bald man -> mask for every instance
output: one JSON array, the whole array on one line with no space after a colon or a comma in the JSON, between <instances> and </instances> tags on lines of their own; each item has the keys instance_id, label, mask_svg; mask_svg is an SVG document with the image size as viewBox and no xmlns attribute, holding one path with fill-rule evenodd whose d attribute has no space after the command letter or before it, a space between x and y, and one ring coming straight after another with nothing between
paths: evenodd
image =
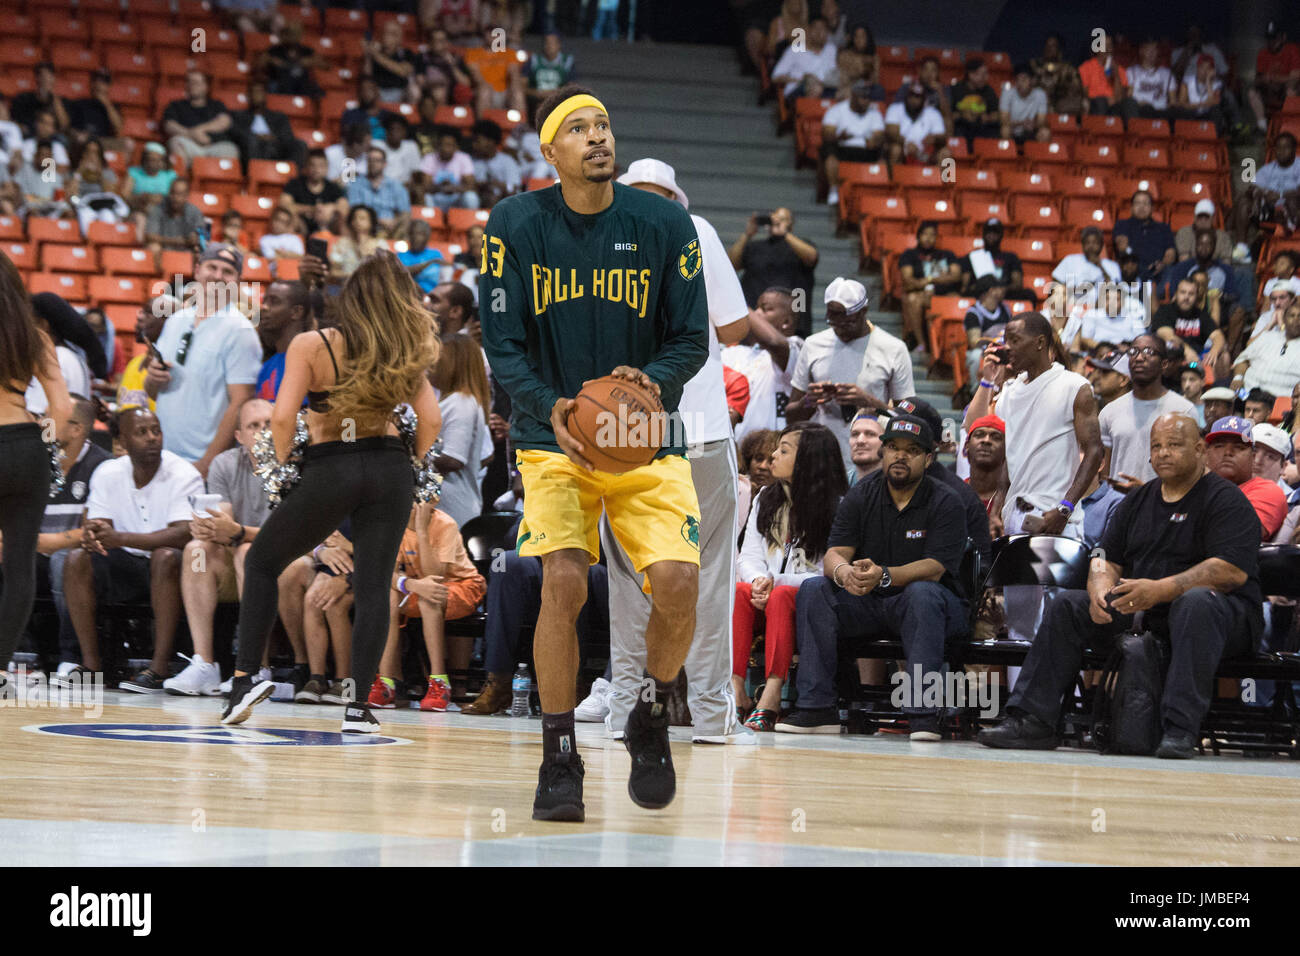
<instances>
[{"instance_id":1,"label":"bald man","mask_svg":"<svg viewBox=\"0 0 1300 956\"><path fill-rule=\"evenodd\" d=\"M1007 716L998 726L980 732L979 742L994 748L1053 749L1059 744L1056 731L1063 697L1073 686L1085 648L1107 649L1122 632L1150 630L1172 645L1161 710L1163 736L1155 755L1164 758L1194 757L1201 723L1209 707L1217 668L1222 658L1242 655L1257 650L1263 627L1262 598L1258 577L1259 520L1246 496L1231 482L1206 468L1206 444L1193 417L1166 413L1152 424L1150 463L1157 477L1126 496L1106 529L1090 566L1087 591L1062 591L1049 606L1008 703Z\"/></svg>"}]
</instances>

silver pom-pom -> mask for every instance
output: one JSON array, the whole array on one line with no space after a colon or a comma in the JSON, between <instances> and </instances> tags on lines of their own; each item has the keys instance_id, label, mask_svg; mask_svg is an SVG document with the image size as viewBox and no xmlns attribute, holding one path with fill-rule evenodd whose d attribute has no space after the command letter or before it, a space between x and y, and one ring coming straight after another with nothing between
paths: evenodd
<instances>
[{"instance_id":1,"label":"silver pom-pom","mask_svg":"<svg viewBox=\"0 0 1300 956\"><path fill-rule=\"evenodd\" d=\"M416 428L418 417L409 404L403 404L394 408L393 421L411 460L415 481L415 501L422 503L439 500L441 495L442 477L434 465L435 459L441 454L442 444L440 439L436 440L422 458L416 455Z\"/></svg>"},{"instance_id":2,"label":"silver pom-pom","mask_svg":"<svg viewBox=\"0 0 1300 956\"><path fill-rule=\"evenodd\" d=\"M56 497L65 485L66 477L62 467L62 461L64 454L57 442L46 442L50 457L51 475L51 484L49 494L50 499Z\"/></svg>"},{"instance_id":3,"label":"silver pom-pom","mask_svg":"<svg viewBox=\"0 0 1300 956\"><path fill-rule=\"evenodd\" d=\"M279 504L300 480L303 452L310 440L305 410L298 413L292 442L287 460L281 464L278 458L270 430L265 428L258 436L253 445L254 470L263 483L271 508Z\"/></svg>"}]
</instances>

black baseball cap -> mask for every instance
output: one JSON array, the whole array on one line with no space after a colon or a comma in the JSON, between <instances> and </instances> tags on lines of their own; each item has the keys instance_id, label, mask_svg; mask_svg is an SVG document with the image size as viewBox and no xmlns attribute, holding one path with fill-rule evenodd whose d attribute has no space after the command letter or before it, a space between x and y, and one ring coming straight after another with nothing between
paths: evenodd
<instances>
[{"instance_id":1,"label":"black baseball cap","mask_svg":"<svg viewBox=\"0 0 1300 956\"><path fill-rule=\"evenodd\" d=\"M943 429L942 418L932 405L916 396L912 396L896 402L894 408L905 416L920 419L930 426L933 435L937 436L941 434Z\"/></svg>"},{"instance_id":2,"label":"black baseball cap","mask_svg":"<svg viewBox=\"0 0 1300 956\"><path fill-rule=\"evenodd\" d=\"M912 441L928 453L933 452L936 446L934 434L928 423L920 418L908 415L891 417L881 437L882 444L886 444L895 439L903 439Z\"/></svg>"}]
</instances>

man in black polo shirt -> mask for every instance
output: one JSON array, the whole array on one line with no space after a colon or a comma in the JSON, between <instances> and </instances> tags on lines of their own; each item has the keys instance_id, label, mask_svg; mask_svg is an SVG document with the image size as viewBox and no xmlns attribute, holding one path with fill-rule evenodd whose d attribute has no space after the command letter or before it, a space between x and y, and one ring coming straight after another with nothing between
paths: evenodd
<instances>
[{"instance_id":1,"label":"man in black polo shirt","mask_svg":"<svg viewBox=\"0 0 1300 956\"><path fill-rule=\"evenodd\" d=\"M182 155L187 165L197 156L239 159L239 150L231 135L232 119L222 101L208 98L210 86L207 75L195 68L185 74L185 98L175 100L168 104L162 115L162 131L168 138L168 153Z\"/></svg>"},{"instance_id":2,"label":"man in black polo shirt","mask_svg":"<svg viewBox=\"0 0 1300 956\"><path fill-rule=\"evenodd\" d=\"M967 535L963 507L955 492L925 473L934 460L935 437L929 425L919 417L899 416L891 419L883 435L882 469L855 484L840 502L823 559L824 575L805 580L797 596L798 710L773 728L789 733L839 733L835 684L839 641L886 635L901 638L910 667L921 671L922 682L942 671L945 640L966 627L966 602L957 578ZM907 707L913 741L940 740L938 716L934 709Z\"/></svg>"},{"instance_id":3,"label":"man in black polo shirt","mask_svg":"<svg viewBox=\"0 0 1300 956\"><path fill-rule=\"evenodd\" d=\"M1122 632L1139 629L1166 636L1172 648L1161 707L1164 734L1156 755L1165 759L1194 757L1201 723L1208 709L1220 660L1256 649L1263 629L1262 598L1258 577L1259 519L1247 498L1234 484L1213 472L1205 473L1206 446L1193 417L1171 413L1155 420L1151 435L1151 463L1158 477L1127 496L1108 523L1090 568L1087 591L1063 591L1049 605L1008 703L1007 716L998 726L980 732L979 742L994 748L1054 749L1062 696L1071 689L1086 647L1106 647ZM1145 612L1137 629L1133 616Z\"/></svg>"},{"instance_id":4,"label":"man in black polo shirt","mask_svg":"<svg viewBox=\"0 0 1300 956\"><path fill-rule=\"evenodd\" d=\"M347 216L348 204L341 187L327 179L329 164L326 152L320 148L309 151L304 173L286 183L278 204L291 211L297 218L299 230L309 234L324 229L329 230L336 217L341 221Z\"/></svg>"},{"instance_id":5,"label":"man in black polo shirt","mask_svg":"<svg viewBox=\"0 0 1300 956\"><path fill-rule=\"evenodd\" d=\"M991 541L987 511L978 494L964 481L935 457L925 471L926 475L946 485L958 495L965 512L967 537L973 540L984 567L989 567L991 560ZM938 443L943 441L943 421L935 408L920 398L913 396L895 403L895 410L905 415L921 419L929 426Z\"/></svg>"},{"instance_id":6,"label":"man in black polo shirt","mask_svg":"<svg viewBox=\"0 0 1300 956\"><path fill-rule=\"evenodd\" d=\"M67 102L69 133L74 143L83 143L90 139L99 139L104 148L122 149L126 142L120 138L124 118L110 97L111 75L107 70L96 70L91 76L90 97Z\"/></svg>"},{"instance_id":7,"label":"man in black polo shirt","mask_svg":"<svg viewBox=\"0 0 1300 956\"><path fill-rule=\"evenodd\" d=\"M1139 266L1139 277L1144 280L1157 278L1166 266L1174 264L1176 257L1174 234L1167 224L1155 220L1152 216L1153 201L1151 193L1140 188L1133 195L1131 201L1131 217L1118 221L1113 232L1113 239L1117 255L1131 253L1137 257Z\"/></svg>"},{"instance_id":8,"label":"man in black polo shirt","mask_svg":"<svg viewBox=\"0 0 1300 956\"><path fill-rule=\"evenodd\" d=\"M1160 306L1154 313L1151 330L1166 341L1176 342L1182 346L1184 362L1198 362L1209 344L1209 350L1205 364L1215 369L1216 379L1229 371L1220 360L1228 358L1225 339L1221 330L1206 310L1197 304L1198 290L1196 282L1189 277L1177 283L1173 301Z\"/></svg>"}]
</instances>

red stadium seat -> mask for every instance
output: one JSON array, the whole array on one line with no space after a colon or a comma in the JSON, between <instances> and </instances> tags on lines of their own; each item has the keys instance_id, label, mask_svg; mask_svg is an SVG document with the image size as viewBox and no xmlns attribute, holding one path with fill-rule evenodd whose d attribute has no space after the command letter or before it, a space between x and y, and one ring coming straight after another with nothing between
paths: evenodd
<instances>
[{"instance_id":1,"label":"red stadium seat","mask_svg":"<svg viewBox=\"0 0 1300 956\"><path fill-rule=\"evenodd\" d=\"M35 245L21 242L2 242L0 246L0 251L13 262L16 268L25 273L35 270L36 262Z\"/></svg>"},{"instance_id":2,"label":"red stadium seat","mask_svg":"<svg viewBox=\"0 0 1300 956\"><path fill-rule=\"evenodd\" d=\"M89 71L100 67L100 59L96 52L77 40L59 40L51 43L49 47L50 60L56 68L56 74L66 70L77 71Z\"/></svg>"},{"instance_id":3,"label":"red stadium seat","mask_svg":"<svg viewBox=\"0 0 1300 956\"><path fill-rule=\"evenodd\" d=\"M1056 238L1062 224L1060 211L1054 199L1047 197L1015 197L1011 202L1012 220L1019 228L1021 235L1028 238Z\"/></svg>"},{"instance_id":4,"label":"red stadium seat","mask_svg":"<svg viewBox=\"0 0 1300 956\"><path fill-rule=\"evenodd\" d=\"M137 277L119 276L92 276L88 282L88 296L97 306L112 303L138 305L146 300L147 296L146 280ZM135 328L133 319L130 327Z\"/></svg>"},{"instance_id":5,"label":"red stadium seat","mask_svg":"<svg viewBox=\"0 0 1300 956\"><path fill-rule=\"evenodd\" d=\"M137 117L128 117L124 116L123 121L122 135L140 141L156 140L159 136L159 128L156 120Z\"/></svg>"},{"instance_id":6,"label":"red stadium seat","mask_svg":"<svg viewBox=\"0 0 1300 956\"><path fill-rule=\"evenodd\" d=\"M1118 208L1126 210L1134 193L1140 190L1151 192L1154 200L1159 202L1162 198L1158 181L1151 178L1131 178L1111 177L1105 180L1106 191Z\"/></svg>"},{"instance_id":7,"label":"red stadium seat","mask_svg":"<svg viewBox=\"0 0 1300 956\"><path fill-rule=\"evenodd\" d=\"M193 159L191 167L191 179L195 188L204 191L218 190L241 186L245 180L238 159L198 156Z\"/></svg>"},{"instance_id":8,"label":"red stadium seat","mask_svg":"<svg viewBox=\"0 0 1300 956\"><path fill-rule=\"evenodd\" d=\"M1136 140L1140 143L1150 142L1156 145L1168 145L1171 133L1169 121L1157 118L1132 118L1128 124L1128 132L1130 140Z\"/></svg>"},{"instance_id":9,"label":"red stadium seat","mask_svg":"<svg viewBox=\"0 0 1300 956\"><path fill-rule=\"evenodd\" d=\"M1001 220L1008 232L1015 232L1015 224L1011 221L1007 204L999 201L988 201L979 196L968 196L958 191L956 198L960 218L967 223L967 229L977 230L983 222L995 218Z\"/></svg>"},{"instance_id":10,"label":"red stadium seat","mask_svg":"<svg viewBox=\"0 0 1300 956\"><path fill-rule=\"evenodd\" d=\"M915 63L919 64L926 58L933 57L937 59L941 68L964 70L965 54L962 50L950 47L946 48L918 47L913 50L913 58Z\"/></svg>"},{"instance_id":11,"label":"red stadium seat","mask_svg":"<svg viewBox=\"0 0 1300 956\"><path fill-rule=\"evenodd\" d=\"M36 17L42 38L47 44L57 40L78 40L84 45L88 45L90 40L89 26L84 19L74 19L70 12L65 10L55 10L46 8L38 11Z\"/></svg>"},{"instance_id":12,"label":"red stadium seat","mask_svg":"<svg viewBox=\"0 0 1300 956\"><path fill-rule=\"evenodd\" d=\"M1081 117L1081 128L1086 141L1094 145L1109 145L1117 148L1127 141L1123 120L1120 116L1100 115L1089 115Z\"/></svg>"},{"instance_id":13,"label":"red stadium seat","mask_svg":"<svg viewBox=\"0 0 1300 956\"><path fill-rule=\"evenodd\" d=\"M939 223L956 223L958 219L957 211L953 202L946 198L915 198L908 193L907 202L913 218L920 221L930 220Z\"/></svg>"},{"instance_id":14,"label":"red stadium seat","mask_svg":"<svg viewBox=\"0 0 1300 956\"><path fill-rule=\"evenodd\" d=\"M1080 128L1078 119L1074 114L1062 113L1048 114L1048 124L1053 140L1075 141L1080 135Z\"/></svg>"},{"instance_id":15,"label":"red stadium seat","mask_svg":"<svg viewBox=\"0 0 1300 956\"><path fill-rule=\"evenodd\" d=\"M250 255L245 259L240 277L241 282L257 282L268 283L274 279L268 260L260 256Z\"/></svg>"},{"instance_id":16,"label":"red stadium seat","mask_svg":"<svg viewBox=\"0 0 1300 956\"><path fill-rule=\"evenodd\" d=\"M114 51L135 52L139 46L139 31L136 23L123 21L114 16L95 15L90 18L92 41L96 49L105 56Z\"/></svg>"},{"instance_id":17,"label":"red stadium seat","mask_svg":"<svg viewBox=\"0 0 1300 956\"><path fill-rule=\"evenodd\" d=\"M19 14L15 10L7 15L4 25L5 32L13 37L35 42L38 37L38 26L34 18L29 14Z\"/></svg>"},{"instance_id":18,"label":"red stadium seat","mask_svg":"<svg viewBox=\"0 0 1300 956\"><path fill-rule=\"evenodd\" d=\"M268 261L270 268L277 280L290 281L298 280L300 276L300 259L287 257Z\"/></svg>"},{"instance_id":19,"label":"red stadium seat","mask_svg":"<svg viewBox=\"0 0 1300 956\"><path fill-rule=\"evenodd\" d=\"M1060 140L1041 142L1031 140L1024 143L1024 156L1025 164L1032 172L1057 173L1065 173L1072 164L1072 149L1068 143Z\"/></svg>"},{"instance_id":20,"label":"red stadium seat","mask_svg":"<svg viewBox=\"0 0 1300 956\"><path fill-rule=\"evenodd\" d=\"M442 234L447 226L442 210L437 207L429 206L411 207L411 220L420 220L429 224L432 232L436 236Z\"/></svg>"},{"instance_id":21,"label":"red stadium seat","mask_svg":"<svg viewBox=\"0 0 1300 956\"><path fill-rule=\"evenodd\" d=\"M190 30L184 27L173 25L165 18L144 18L140 24L140 34L143 47L147 50L170 50L188 51L192 42Z\"/></svg>"},{"instance_id":22,"label":"red stadium seat","mask_svg":"<svg viewBox=\"0 0 1300 956\"><path fill-rule=\"evenodd\" d=\"M1071 236L1075 235L1085 227L1094 226L1108 233L1114 229L1114 218L1108 203L1098 203L1087 198L1065 199L1064 206L1064 222L1070 228L1066 230Z\"/></svg>"},{"instance_id":23,"label":"red stadium seat","mask_svg":"<svg viewBox=\"0 0 1300 956\"><path fill-rule=\"evenodd\" d=\"M104 272L112 276L122 275L151 277L157 274L153 257L145 249L106 246L99 249L99 257L100 265Z\"/></svg>"},{"instance_id":24,"label":"red stadium seat","mask_svg":"<svg viewBox=\"0 0 1300 956\"><path fill-rule=\"evenodd\" d=\"M441 106L436 108L434 120L436 124L448 125L463 130L469 129L474 124L474 116L472 110L465 106Z\"/></svg>"},{"instance_id":25,"label":"red stadium seat","mask_svg":"<svg viewBox=\"0 0 1300 956\"><path fill-rule=\"evenodd\" d=\"M881 66L892 66L907 67L914 61L908 47L897 45L877 46L877 57Z\"/></svg>"},{"instance_id":26,"label":"red stadium seat","mask_svg":"<svg viewBox=\"0 0 1300 956\"><path fill-rule=\"evenodd\" d=\"M996 201L1004 193L998 172L990 169L970 169L959 166L955 186L960 194L990 201Z\"/></svg>"},{"instance_id":27,"label":"red stadium seat","mask_svg":"<svg viewBox=\"0 0 1300 956\"><path fill-rule=\"evenodd\" d=\"M1089 198L1098 201L1106 200L1107 194L1104 182L1099 178L1088 176L1066 175L1053 178L1058 193L1065 197Z\"/></svg>"},{"instance_id":28,"label":"red stadium seat","mask_svg":"<svg viewBox=\"0 0 1300 956\"><path fill-rule=\"evenodd\" d=\"M858 197L866 195L884 196L892 194L893 188L888 167L882 163L842 162L839 167L839 216L841 221L856 223L859 217L857 203Z\"/></svg>"},{"instance_id":29,"label":"red stadium seat","mask_svg":"<svg viewBox=\"0 0 1300 956\"><path fill-rule=\"evenodd\" d=\"M45 292L52 292L71 302L77 303L86 301L86 279L84 275L59 274L44 272L35 272L27 278L26 285L28 292L33 295Z\"/></svg>"},{"instance_id":30,"label":"red stadium seat","mask_svg":"<svg viewBox=\"0 0 1300 956\"><path fill-rule=\"evenodd\" d=\"M547 188L554 184L555 180L535 177L529 177L525 185L526 191L533 191L539 189Z\"/></svg>"},{"instance_id":31,"label":"red stadium seat","mask_svg":"<svg viewBox=\"0 0 1300 956\"><path fill-rule=\"evenodd\" d=\"M84 99L89 97L89 73L83 72L69 72L64 73L56 78L54 89L56 95L64 99Z\"/></svg>"},{"instance_id":32,"label":"red stadium seat","mask_svg":"<svg viewBox=\"0 0 1300 956\"><path fill-rule=\"evenodd\" d=\"M72 219L54 219L34 217L27 220L28 240L39 246L47 243L64 244L76 244L81 242L81 234L77 221Z\"/></svg>"},{"instance_id":33,"label":"red stadium seat","mask_svg":"<svg viewBox=\"0 0 1300 956\"><path fill-rule=\"evenodd\" d=\"M188 279L192 275L193 267L193 254L184 250L168 250L163 252L161 259L161 274L168 282L173 281L175 276L180 276L184 279Z\"/></svg>"},{"instance_id":34,"label":"red stadium seat","mask_svg":"<svg viewBox=\"0 0 1300 956\"><path fill-rule=\"evenodd\" d=\"M1119 168L1119 151L1116 144L1088 142L1076 145L1074 152L1075 163L1088 167L1102 168L1107 167Z\"/></svg>"},{"instance_id":35,"label":"red stadium seat","mask_svg":"<svg viewBox=\"0 0 1300 956\"><path fill-rule=\"evenodd\" d=\"M485 226L489 217L489 210L482 209L476 210L454 208L446 210L444 234L450 238L463 235L474 225Z\"/></svg>"},{"instance_id":36,"label":"red stadium seat","mask_svg":"<svg viewBox=\"0 0 1300 956\"><path fill-rule=\"evenodd\" d=\"M224 212L228 205L227 194L220 194L209 191L204 193L194 192L189 193L188 201L197 207L206 217L219 219Z\"/></svg>"},{"instance_id":37,"label":"red stadium seat","mask_svg":"<svg viewBox=\"0 0 1300 956\"><path fill-rule=\"evenodd\" d=\"M864 259L873 258L881 226L888 223L891 228L907 228L901 224L912 222L912 217L905 199L893 196L885 197L861 194L854 200L861 220L862 255Z\"/></svg>"},{"instance_id":38,"label":"red stadium seat","mask_svg":"<svg viewBox=\"0 0 1300 956\"><path fill-rule=\"evenodd\" d=\"M1020 168L1020 160L1014 140L978 138L974 142L974 153L981 168L994 168L1000 170Z\"/></svg>"},{"instance_id":39,"label":"red stadium seat","mask_svg":"<svg viewBox=\"0 0 1300 956\"><path fill-rule=\"evenodd\" d=\"M134 225L126 223L112 223L92 221L87 228L86 238L89 243L98 246L136 246L138 242Z\"/></svg>"},{"instance_id":40,"label":"red stadium seat","mask_svg":"<svg viewBox=\"0 0 1300 956\"><path fill-rule=\"evenodd\" d=\"M1219 139L1217 130L1213 122L1201 120L1181 119L1174 122L1174 140L1180 144L1197 143L1216 143Z\"/></svg>"},{"instance_id":41,"label":"red stadium seat","mask_svg":"<svg viewBox=\"0 0 1300 956\"><path fill-rule=\"evenodd\" d=\"M30 39L24 38L8 38L0 42L0 67L13 71L25 69L29 70L42 60L42 54L38 45Z\"/></svg>"},{"instance_id":42,"label":"red stadium seat","mask_svg":"<svg viewBox=\"0 0 1300 956\"><path fill-rule=\"evenodd\" d=\"M155 98L152 84L143 78L131 74L119 79L115 77L112 86L112 100L119 110L130 108L140 108L145 111L141 114L147 117L153 115Z\"/></svg>"},{"instance_id":43,"label":"red stadium seat","mask_svg":"<svg viewBox=\"0 0 1300 956\"><path fill-rule=\"evenodd\" d=\"M237 194L230 198L230 208L240 213L248 222L262 224L268 223L272 213L276 207L276 200L268 196Z\"/></svg>"},{"instance_id":44,"label":"red stadium seat","mask_svg":"<svg viewBox=\"0 0 1300 956\"><path fill-rule=\"evenodd\" d=\"M1180 171L1184 179L1193 178L1200 178L1208 174L1218 173L1224 166L1217 145L1194 143L1180 150L1175 157L1175 165Z\"/></svg>"},{"instance_id":45,"label":"red stadium seat","mask_svg":"<svg viewBox=\"0 0 1300 956\"><path fill-rule=\"evenodd\" d=\"M1169 152L1167 148L1147 145L1129 146L1124 151L1124 164L1140 176L1150 176L1167 174L1170 168Z\"/></svg>"},{"instance_id":46,"label":"red stadium seat","mask_svg":"<svg viewBox=\"0 0 1300 956\"><path fill-rule=\"evenodd\" d=\"M0 241L6 242L11 241L20 241L25 238L25 234L22 220L15 216L0 216Z\"/></svg>"},{"instance_id":47,"label":"red stadium seat","mask_svg":"<svg viewBox=\"0 0 1300 956\"><path fill-rule=\"evenodd\" d=\"M1002 245L1002 250L1013 253L1019 257L1023 264L1040 264L1049 266L1054 266L1059 259L1054 254L1052 241L1042 239L1020 239L1004 238Z\"/></svg>"},{"instance_id":48,"label":"red stadium seat","mask_svg":"<svg viewBox=\"0 0 1300 956\"><path fill-rule=\"evenodd\" d=\"M1019 196L1032 196L1039 197L1051 195L1054 190L1054 180L1046 173L1032 172L1008 171L999 174L1003 189L1007 196L1013 199Z\"/></svg>"},{"instance_id":49,"label":"red stadium seat","mask_svg":"<svg viewBox=\"0 0 1300 956\"><path fill-rule=\"evenodd\" d=\"M952 184L943 181L943 172L938 166L906 165L895 165L893 172L893 182L899 194L908 196L909 204L914 200L931 200L948 197L952 190Z\"/></svg>"},{"instance_id":50,"label":"red stadium seat","mask_svg":"<svg viewBox=\"0 0 1300 956\"><path fill-rule=\"evenodd\" d=\"M267 107L285 113L291 120L308 120L315 123L316 117L316 108L314 102L308 97L271 94L267 96Z\"/></svg>"}]
</instances>

